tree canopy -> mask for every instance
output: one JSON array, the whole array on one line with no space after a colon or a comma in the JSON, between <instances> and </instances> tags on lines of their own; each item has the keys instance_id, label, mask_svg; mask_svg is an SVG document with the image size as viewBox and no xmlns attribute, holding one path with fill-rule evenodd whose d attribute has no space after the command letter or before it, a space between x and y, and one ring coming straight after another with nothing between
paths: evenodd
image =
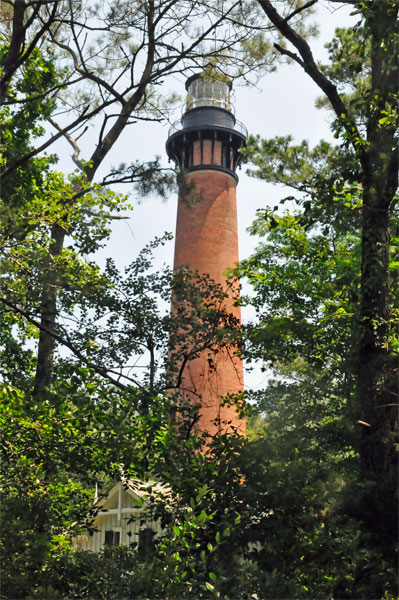
<instances>
[{"instance_id":1,"label":"tree canopy","mask_svg":"<svg viewBox=\"0 0 399 600\"><path fill-rule=\"evenodd\" d=\"M59 0L3 0L1 67L2 171L0 260L2 491L3 598L317 598L324 597L393 600L396 588L397 399L398 237L397 212L397 0L328 0L333 5L351 4L358 19L356 27L338 29L328 46L329 62L321 66L311 52L309 19L318 1L115 0L96 3ZM124 218L131 199L115 190L114 183L127 183L130 194L142 197L155 193L164 198L174 189L176 174L158 160L125 162L104 172L105 160L126 129L134 136L135 123L166 119L178 100L162 87L166 77L204 71L212 75L252 80L285 60L295 63L321 88L320 107L330 110L336 143L295 143L289 134L268 141L255 131L243 155L252 176L287 187L279 207L260 207L250 233L260 237L259 247L231 275L248 279L253 289L241 301L255 308L256 318L241 330L223 307L226 290L198 273L153 270L152 253L170 237L153 240L121 273L111 257L101 269L93 258L97 249L107 244L114 219ZM266 372L264 390L247 392L248 404L236 406L248 416L248 437L216 435L204 452L203 440L194 433L198 407L178 405L179 419L174 418L185 364L204 350L214 351L229 346ZM161 518L164 534L150 553L139 553L137 546L106 548L98 554L75 551L70 542L74 535L93 526L94 485L105 487L122 476L169 483L175 499L173 509L160 497L150 508ZM55 145L61 140L70 148L76 169L65 173ZM169 314L171 295L180 298L179 311Z\"/></svg>"}]
</instances>

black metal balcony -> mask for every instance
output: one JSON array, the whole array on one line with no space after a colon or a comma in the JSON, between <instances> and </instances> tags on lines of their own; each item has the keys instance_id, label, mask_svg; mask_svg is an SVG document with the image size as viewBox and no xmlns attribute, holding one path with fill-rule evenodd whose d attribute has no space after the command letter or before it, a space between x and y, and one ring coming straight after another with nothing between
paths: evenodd
<instances>
[{"instance_id":1,"label":"black metal balcony","mask_svg":"<svg viewBox=\"0 0 399 600\"><path fill-rule=\"evenodd\" d=\"M241 161L241 156L239 149L245 145L248 134L246 127L234 117L230 97L232 85L230 81L222 81L212 80L202 75L196 75L187 79L186 86L188 93L183 116L170 127L166 147L169 158L182 168L191 171L202 169L208 169L225 171L237 179L235 172Z\"/></svg>"},{"instance_id":2,"label":"black metal balcony","mask_svg":"<svg viewBox=\"0 0 399 600\"><path fill-rule=\"evenodd\" d=\"M245 140L248 138L248 131L244 124L240 121L236 119L234 123L233 122L233 127L221 124L215 125L218 127L224 127L227 129L232 129L236 132L240 134ZM182 130L184 126L183 125L183 121L184 117L183 117L172 124L168 131L168 138L172 137L176 133ZM206 125L203 121L200 126L202 127L206 127ZM209 125L212 126L210 122Z\"/></svg>"}]
</instances>

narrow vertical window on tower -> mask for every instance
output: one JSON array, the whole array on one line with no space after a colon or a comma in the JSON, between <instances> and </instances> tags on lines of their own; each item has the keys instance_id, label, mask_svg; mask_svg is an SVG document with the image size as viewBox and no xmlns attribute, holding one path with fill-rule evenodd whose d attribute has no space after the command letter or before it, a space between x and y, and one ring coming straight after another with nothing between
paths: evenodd
<instances>
[{"instance_id":1,"label":"narrow vertical window on tower","mask_svg":"<svg viewBox=\"0 0 399 600\"><path fill-rule=\"evenodd\" d=\"M230 99L232 85L231 81L211 79L203 74L191 76L186 82L187 98L183 115L180 121L171 127L166 145L168 155L180 169L184 169L190 186L185 185L179 194L175 244L174 267L176 272L181 266L208 276L226 290L225 310L232 315L235 322L240 323L240 309L235 300L239 294L238 285L226 283L226 271L238 263L238 246L236 192L238 178L235 171L240 162L240 148L245 145L247 137L246 127L235 118ZM245 422L237 414L235 406L222 401L226 396L239 395L244 391L242 358L235 352L229 352L224 348L214 354L211 365L206 351L186 363L181 394L186 400L201 404L197 432L206 435L212 436L219 432L225 433L235 431L245 434ZM197 201L191 203L187 197L187 187L195 190ZM175 300L171 310L177 310ZM185 160L187 156L193 157L190 161Z\"/></svg>"}]
</instances>

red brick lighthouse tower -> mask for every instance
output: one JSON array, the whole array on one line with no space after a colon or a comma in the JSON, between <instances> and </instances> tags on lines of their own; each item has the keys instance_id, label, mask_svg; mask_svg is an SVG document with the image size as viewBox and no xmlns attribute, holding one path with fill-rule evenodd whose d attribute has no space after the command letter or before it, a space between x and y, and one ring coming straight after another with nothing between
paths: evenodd
<instances>
[{"instance_id":1,"label":"red brick lighthouse tower","mask_svg":"<svg viewBox=\"0 0 399 600\"><path fill-rule=\"evenodd\" d=\"M230 81L217 81L200 74L190 77L186 82L187 98L185 110L181 120L170 129L166 147L168 155L177 165L187 173L187 182L195 186L195 202L181 191L179 195L174 260L174 270L184 267L208 275L217 283L227 289L225 272L238 262L238 242L236 196L237 177L236 170L240 160L239 148L246 144L247 130L234 116L230 98L232 85ZM243 391L243 367L241 358L227 350L221 350L212 360L211 366L206 354L189 362L185 370L184 379L185 397L193 401L201 404L198 428L201 433L213 434L237 430L245 434L245 421L238 418L235 406L224 406L220 399L228 394L236 394ZM225 304L226 310L240 320L240 309L233 303L233 295L237 295L237 290L232 290Z\"/></svg>"}]
</instances>

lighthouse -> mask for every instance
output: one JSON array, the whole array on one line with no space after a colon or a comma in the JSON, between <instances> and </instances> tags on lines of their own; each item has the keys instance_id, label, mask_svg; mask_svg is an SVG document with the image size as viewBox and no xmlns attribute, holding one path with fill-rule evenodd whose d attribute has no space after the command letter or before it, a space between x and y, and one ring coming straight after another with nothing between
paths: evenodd
<instances>
[{"instance_id":1,"label":"lighthouse","mask_svg":"<svg viewBox=\"0 0 399 600\"><path fill-rule=\"evenodd\" d=\"M248 131L235 117L231 99L232 82L228 80L217 80L203 74L196 74L186 81L187 98L182 118L170 128L166 148L168 156L186 174L185 183L179 193L175 242L174 271L184 268L206 275L228 292L224 307L239 323L241 318L240 308L237 304L238 287L226 284L226 271L236 265L239 259L238 250L236 191L238 180L236 171L241 159L239 149L245 145ZM245 421L238 416L235 405L227 403L224 398L242 394L244 389L242 358L234 351L224 348L211 356L206 351L200 356L188 362L184 370L182 394L186 400L200 404L197 432L206 436L236 431L245 434Z\"/></svg>"}]
</instances>

